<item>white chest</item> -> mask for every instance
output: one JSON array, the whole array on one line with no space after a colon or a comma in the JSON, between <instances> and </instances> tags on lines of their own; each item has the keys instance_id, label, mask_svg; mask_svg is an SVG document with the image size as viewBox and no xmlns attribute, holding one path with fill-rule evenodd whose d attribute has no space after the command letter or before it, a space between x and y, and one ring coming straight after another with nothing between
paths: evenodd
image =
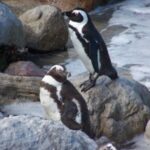
<instances>
[{"instance_id":1,"label":"white chest","mask_svg":"<svg viewBox=\"0 0 150 150\"><path fill-rule=\"evenodd\" d=\"M41 87L40 90L40 96L39 94L40 98L40 101L44 108L46 112L47 116L47 118L55 121L60 121L60 113L56 103L54 99L52 98L51 97L49 91L48 92L45 88Z\"/></svg>"},{"instance_id":2,"label":"white chest","mask_svg":"<svg viewBox=\"0 0 150 150\"><path fill-rule=\"evenodd\" d=\"M56 87L56 93L59 101L60 99L61 101L61 95L62 83L59 82L55 80L55 79L48 75L45 75L43 79L41 80L44 82L55 87Z\"/></svg>"},{"instance_id":3,"label":"white chest","mask_svg":"<svg viewBox=\"0 0 150 150\"><path fill-rule=\"evenodd\" d=\"M88 57L82 44L78 39L76 35L75 31L73 31L70 27L69 30L69 34L74 47L78 55L84 64L86 68L87 68L89 72L93 73L94 71L92 63L89 57Z\"/></svg>"}]
</instances>

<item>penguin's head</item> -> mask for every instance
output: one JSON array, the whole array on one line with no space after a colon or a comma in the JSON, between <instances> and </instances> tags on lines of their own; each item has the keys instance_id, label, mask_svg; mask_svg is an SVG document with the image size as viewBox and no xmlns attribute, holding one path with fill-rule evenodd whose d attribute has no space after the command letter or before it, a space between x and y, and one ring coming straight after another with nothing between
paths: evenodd
<instances>
[{"instance_id":1,"label":"penguin's head","mask_svg":"<svg viewBox=\"0 0 150 150\"><path fill-rule=\"evenodd\" d=\"M88 22L89 18L88 14L84 9L80 8L75 8L75 9L65 12L62 13L65 18L66 16L69 20L69 25L71 23L75 23L79 24L83 23L81 24L86 24Z\"/></svg>"},{"instance_id":2,"label":"penguin's head","mask_svg":"<svg viewBox=\"0 0 150 150\"><path fill-rule=\"evenodd\" d=\"M67 80L67 76L68 78L71 74L66 70L65 66L61 65L54 65L54 67L53 65L47 73L47 75L49 75L53 77L53 78L59 82L63 83L64 82Z\"/></svg>"},{"instance_id":3,"label":"penguin's head","mask_svg":"<svg viewBox=\"0 0 150 150\"><path fill-rule=\"evenodd\" d=\"M116 147L113 146L112 143L106 143L108 144L104 145L103 146L98 149L100 150L117 150Z\"/></svg>"}]
</instances>

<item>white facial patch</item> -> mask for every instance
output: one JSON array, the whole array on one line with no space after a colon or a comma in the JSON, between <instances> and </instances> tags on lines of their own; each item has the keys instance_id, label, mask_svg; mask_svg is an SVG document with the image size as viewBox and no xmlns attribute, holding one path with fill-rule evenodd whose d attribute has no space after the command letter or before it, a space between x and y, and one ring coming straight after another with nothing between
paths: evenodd
<instances>
[{"instance_id":1,"label":"white facial patch","mask_svg":"<svg viewBox=\"0 0 150 150\"><path fill-rule=\"evenodd\" d=\"M107 150L118 150L110 143L108 143L106 147L109 149Z\"/></svg>"},{"instance_id":2,"label":"white facial patch","mask_svg":"<svg viewBox=\"0 0 150 150\"><path fill-rule=\"evenodd\" d=\"M52 77L49 75L45 75L43 79L41 80L44 82L55 87L56 87L57 92L56 90L56 93L59 101L60 99L60 102L62 98L60 92L61 94L62 87L62 83L57 81Z\"/></svg>"},{"instance_id":3,"label":"white facial patch","mask_svg":"<svg viewBox=\"0 0 150 150\"><path fill-rule=\"evenodd\" d=\"M44 82L50 85L52 85L56 87L59 86L63 85L61 84L63 83L59 82L49 75L45 75L42 80Z\"/></svg>"},{"instance_id":4,"label":"white facial patch","mask_svg":"<svg viewBox=\"0 0 150 150\"><path fill-rule=\"evenodd\" d=\"M82 32L83 27L87 24L88 20L88 16L87 16L86 12L85 12L81 10L74 10L73 13L78 13L82 15L83 19L83 21L82 22L78 22L70 20L69 22L69 26L70 25L77 29L80 34L83 35Z\"/></svg>"},{"instance_id":5,"label":"white facial patch","mask_svg":"<svg viewBox=\"0 0 150 150\"><path fill-rule=\"evenodd\" d=\"M53 70L55 67L57 71L58 70L64 71L64 68L60 65L55 65L51 67L50 70Z\"/></svg>"},{"instance_id":6,"label":"white facial patch","mask_svg":"<svg viewBox=\"0 0 150 150\"><path fill-rule=\"evenodd\" d=\"M75 99L73 99L73 102L76 104L78 111L77 115L75 119L77 123L81 124L82 118L81 114L81 110L79 102Z\"/></svg>"}]
</instances>

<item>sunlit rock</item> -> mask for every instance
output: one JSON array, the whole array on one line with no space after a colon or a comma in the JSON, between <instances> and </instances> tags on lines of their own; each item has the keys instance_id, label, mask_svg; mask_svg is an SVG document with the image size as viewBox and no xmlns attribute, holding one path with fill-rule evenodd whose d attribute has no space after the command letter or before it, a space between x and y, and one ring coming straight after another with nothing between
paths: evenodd
<instances>
[{"instance_id":1,"label":"sunlit rock","mask_svg":"<svg viewBox=\"0 0 150 150\"><path fill-rule=\"evenodd\" d=\"M68 30L64 20L61 14L61 11L55 7L54 6L46 5L43 5L36 7L27 11L23 14L20 16L20 20L21 20L24 26L25 35L26 41L26 46L31 49L45 51L55 50L60 49L64 49L68 39Z\"/></svg>"}]
</instances>

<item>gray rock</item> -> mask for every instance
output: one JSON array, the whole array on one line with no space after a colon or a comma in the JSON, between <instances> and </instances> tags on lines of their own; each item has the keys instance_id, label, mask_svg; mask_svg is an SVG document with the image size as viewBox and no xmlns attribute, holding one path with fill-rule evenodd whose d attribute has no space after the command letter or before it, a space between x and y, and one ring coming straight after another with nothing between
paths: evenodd
<instances>
[{"instance_id":1,"label":"gray rock","mask_svg":"<svg viewBox=\"0 0 150 150\"><path fill-rule=\"evenodd\" d=\"M24 45L24 35L22 23L20 21L16 16L17 15L13 14L11 10L4 4L0 3L0 45L9 45L9 46L13 45L17 47L22 48Z\"/></svg>"},{"instance_id":2,"label":"gray rock","mask_svg":"<svg viewBox=\"0 0 150 150\"><path fill-rule=\"evenodd\" d=\"M4 117L2 113L0 111L0 119L2 119Z\"/></svg>"},{"instance_id":3,"label":"gray rock","mask_svg":"<svg viewBox=\"0 0 150 150\"><path fill-rule=\"evenodd\" d=\"M95 142L82 132L80 131L74 131L69 129L60 123L53 122L41 119L37 117L22 116L18 116L16 117L11 117L0 120L0 136L1 134L0 143L0 149L2 150L7 149L16 150L30 150L28 149L37 150L96 150L97 146Z\"/></svg>"},{"instance_id":4,"label":"gray rock","mask_svg":"<svg viewBox=\"0 0 150 150\"><path fill-rule=\"evenodd\" d=\"M146 126L145 132L145 136L150 140L150 120L149 120Z\"/></svg>"},{"instance_id":5,"label":"gray rock","mask_svg":"<svg viewBox=\"0 0 150 150\"><path fill-rule=\"evenodd\" d=\"M104 136L100 137L100 138L96 140L97 145L100 147L104 145L104 144L111 143L111 142L107 137Z\"/></svg>"},{"instance_id":6,"label":"gray rock","mask_svg":"<svg viewBox=\"0 0 150 150\"><path fill-rule=\"evenodd\" d=\"M48 5L42 5L29 10L20 16L20 18L23 24L24 24L24 28L26 35L27 47L37 50L49 51L50 50L63 49L65 46L67 42L68 38L68 31L64 20L61 14L60 9L59 11L56 7Z\"/></svg>"},{"instance_id":7,"label":"gray rock","mask_svg":"<svg viewBox=\"0 0 150 150\"><path fill-rule=\"evenodd\" d=\"M5 73L12 75L23 76L39 76L43 77L44 76L46 72L38 67L38 66L33 63L34 62L28 61L19 61L17 62L11 63L5 71Z\"/></svg>"},{"instance_id":8,"label":"gray rock","mask_svg":"<svg viewBox=\"0 0 150 150\"><path fill-rule=\"evenodd\" d=\"M137 134L143 132L145 127L146 123L150 117L150 93L146 87L137 82L133 80L129 80L124 78L120 78L115 81L111 81L108 77L104 76L101 76L98 81L96 86L91 89L85 93L81 93L87 102L91 118L92 125L97 137L100 137L100 135L104 135L111 139L112 140L118 142L122 142L127 140ZM73 81L77 88L78 86L79 88L79 84L85 80L86 76L84 75Z\"/></svg>"},{"instance_id":9,"label":"gray rock","mask_svg":"<svg viewBox=\"0 0 150 150\"><path fill-rule=\"evenodd\" d=\"M146 87L133 80L129 80L124 78L120 78L115 81L111 81L108 77L103 76L98 79L97 85L85 93L81 93L87 102L92 123L93 130L94 130L98 139L102 135L107 136L111 140L115 142L123 142L127 140L135 135L144 131L147 122L150 118L150 93ZM39 90L40 82L41 78L29 77L10 76L5 74L0 74L0 94L1 98L0 103L3 104L9 104L13 99L19 98L21 102L23 97L27 98L31 100L38 100L39 94ZM77 89L80 91L79 84L85 80L87 75L83 74L85 75L74 78L76 79L71 79Z\"/></svg>"}]
</instances>

